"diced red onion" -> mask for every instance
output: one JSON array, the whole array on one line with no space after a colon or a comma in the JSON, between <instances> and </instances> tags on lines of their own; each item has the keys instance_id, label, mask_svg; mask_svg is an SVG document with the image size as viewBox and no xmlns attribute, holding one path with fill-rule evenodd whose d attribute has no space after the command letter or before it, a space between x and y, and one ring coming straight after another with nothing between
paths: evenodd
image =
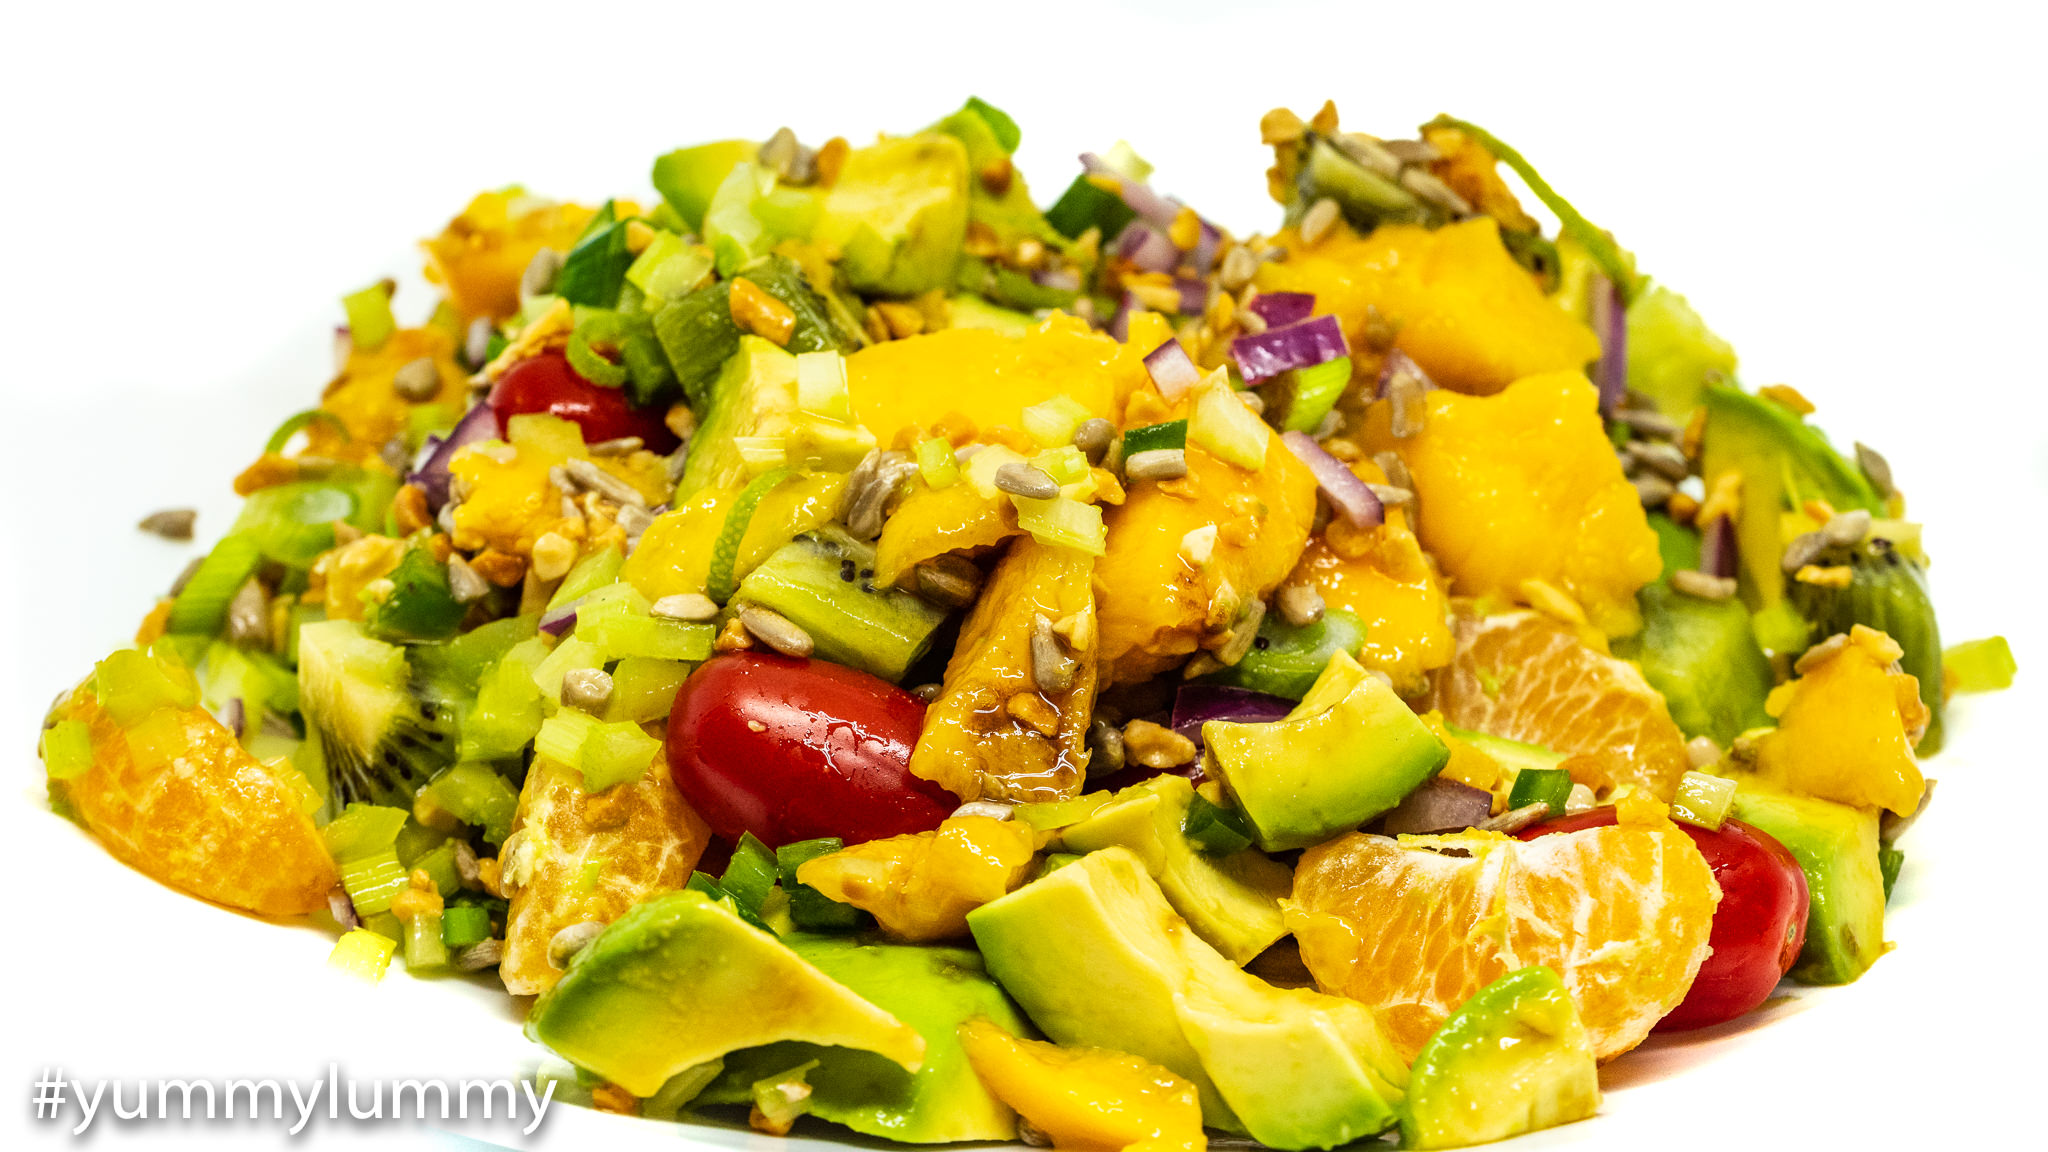
<instances>
[{"instance_id":1,"label":"diced red onion","mask_svg":"<svg viewBox=\"0 0 2048 1152\"><path fill-rule=\"evenodd\" d=\"M1382 818L1381 829L1386 835L1425 834L1460 831L1485 821L1490 815L1492 798L1490 793L1451 779L1439 776L1424 782Z\"/></svg>"},{"instance_id":2,"label":"diced red onion","mask_svg":"<svg viewBox=\"0 0 2048 1152\"><path fill-rule=\"evenodd\" d=\"M1120 235L1116 247L1117 255L1144 272L1170 272L1180 263L1181 254L1166 234L1141 221L1133 220Z\"/></svg>"},{"instance_id":3,"label":"diced red onion","mask_svg":"<svg viewBox=\"0 0 2048 1152\"><path fill-rule=\"evenodd\" d=\"M1286 431L1281 440L1310 470L1317 480L1319 490L1337 512L1356 528L1379 527L1384 521L1384 508L1372 489L1344 464L1322 448L1304 431Z\"/></svg>"},{"instance_id":4,"label":"diced red onion","mask_svg":"<svg viewBox=\"0 0 2048 1152\"><path fill-rule=\"evenodd\" d=\"M1248 308L1266 322L1269 329L1288 326L1309 318L1313 314L1315 297L1311 293L1288 292L1275 292L1256 295Z\"/></svg>"},{"instance_id":5,"label":"diced red onion","mask_svg":"<svg viewBox=\"0 0 2048 1152\"><path fill-rule=\"evenodd\" d=\"M334 368L337 373L345 368L353 349L353 341L351 328L345 324L335 327L332 347L334 360Z\"/></svg>"},{"instance_id":6,"label":"diced red onion","mask_svg":"<svg viewBox=\"0 0 2048 1152\"><path fill-rule=\"evenodd\" d=\"M1120 197L1128 207L1140 217L1162 230L1170 228L1178 214L1179 208L1156 193L1143 183L1126 178L1093 153L1082 153L1079 160L1090 175L1109 178L1117 181Z\"/></svg>"},{"instance_id":7,"label":"diced red onion","mask_svg":"<svg viewBox=\"0 0 2048 1152\"><path fill-rule=\"evenodd\" d=\"M1727 515L1716 515L1702 531L1700 570L1705 575L1733 579L1738 573L1738 545L1733 523Z\"/></svg>"},{"instance_id":8,"label":"diced red onion","mask_svg":"<svg viewBox=\"0 0 2048 1152\"><path fill-rule=\"evenodd\" d=\"M1294 702L1281 697L1238 687L1202 684L1184 684L1177 690L1170 722L1173 731L1195 742L1199 748L1202 744L1201 725L1210 720L1250 723L1272 722L1283 718L1295 707Z\"/></svg>"},{"instance_id":9,"label":"diced red onion","mask_svg":"<svg viewBox=\"0 0 2048 1152\"><path fill-rule=\"evenodd\" d=\"M1195 272L1199 275L1206 275L1214 265L1216 256L1220 249L1222 241L1222 232L1207 221L1199 219L1200 233L1195 247L1189 255Z\"/></svg>"},{"instance_id":10,"label":"diced red onion","mask_svg":"<svg viewBox=\"0 0 2048 1152\"><path fill-rule=\"evenodd\" d=\"M1199 315L1205 310L1209 291L1207 281L1183 277L1176 280L1176 287L1180 294L1180 312L1184 315Z\"/></svg>"},{"instance_id":11,"label":"diced red onion","mask_svg":"<svg viewBox=\"0 0 2048 1152\"><path fill-rule=\"evenodd\" d=\"M1425 392L1435 390L1439 387L1419 365L1402 350L1390 350L1382 363L1374 394L1375 398L1384 397L1387 383L1399 374L1407 374L1417 379Z\"/></svg>"},{"instance_id":12,"label":"diced red onion","mask_svg":"<svg viewBox=\"0 0 2048 1152\"><path fill-rule=\"evenodd\" d=\"M434 445L426 460L419 469L408 476L407 481L420 487L425 493L430 511L438 512L448 501L451 477L448 466L456 452L470 444L495 439L501 434L496 415L487 402L480 402L469 410L445 439L429 438Z\"/></svg>"},{"instance_id":13,"label":"diced red onion","mask_svg":"<svg viewBox=\"0 0 2048 1152\"><path fill-rule=\"evenodd\" d=\"M342 886L338 885L327 894L329 912L343 929L353 929L361 927L361 921L348 894Z\"/></svg>"},{"instance_id":14,"label":"diced red onion","mask_svg":"<svg viewBox=\"0 0 2048 1152\"><path fill-rule=\"evenodd\" d=\"M1232 353L1247 384L1255 384L1290 370L1320 364L1349 354L1348 346L1337 318L1332 315L1323 315L1298 323L1236 338L1232 342Z\"/></svg>"},{"instance_id":15,"label":"diced red onion","mask_svg":"<svg viewBox=\"0 0 2048 1152\"><path fill-rule=\"evenodd\" d=\"M1134 312L1143 310L1144 305L1133 293L1126 291L1120 301L1116 312L1109 323L1107 331L1112 338L1120 342L1128 341L1129 317Z\"/></svg>"},{"instance_id":16,"label":"diced red onion","mask_svg":"<svg viewBox=\"0 0 2048 1152\"><path fill-rule=\"evenodd\" d=\"M1144 365L1161 394L1169 400L1177 400L1193 389L1201 380L1201 373L1177 338L1169 338L1144 358Z\"/></svg>"},{"instance_id":17,"label":"diced red onion","mask_svg":"<svg viewBox=\"0 0 2048 1152\"><path fill-rule=\"evenodd\" d=\"M1610 416L1618 409L1627 392L1626 310L1618 287L1605 276L1596 273L1590 286L1594 325L1601 347L1601 354L1595 370L1600 410L1603 416Z\"/></svg>"},{"instance_id":18,"label":"diced red onion","mask_svg":"<svg viewBox=\"0 0 2048 1152\"><path fill-rule=\"evenodd\" d=\"M1042 269L1032 275L1032 279L1038 286L1061 291L1078 291L1082 286L1078 274L1071 268L1062 266Z\"/></svg>"},{"instance_id":19,"label":"diced red onion","mask_svg":"<svg viewBox=\"0 0 2048 1152\"><path fill-rule=\"evenodd\" d=\"M236 739L240 739L246 734L247 712L243 698L235 697L229 699L223 707L219 718L222 724L235 734Z\"/></svg>"},{"instance_id":20,"label":"diced red onion","mask_svg":"<svg viewBox=\"0 0 2048 1152\"><path fill-rule=\"evenodd\" d=\"M538 625L539 630L553 636L560 636L575 625L577 616L576 610L581 598L558 609L551 610L543 614Z\"/></svg>"}]
</instances>

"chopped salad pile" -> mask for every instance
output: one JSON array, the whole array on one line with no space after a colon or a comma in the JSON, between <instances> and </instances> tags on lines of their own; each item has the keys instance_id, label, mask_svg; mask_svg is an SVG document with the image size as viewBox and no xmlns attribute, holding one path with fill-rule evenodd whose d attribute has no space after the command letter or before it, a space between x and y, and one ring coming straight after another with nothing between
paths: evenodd
<instances>
[{"instance_id":1,"label":"chopped salad pile","mask_svg":"<svg viewBox=\"0 0 2048 1152\"><path fill-rule=\"evenodd\" d=\"M2000 638L1941 648L1919 529L1882 455L1834 449L1792 387L1743 387L1734 349L1490 133L1446 116L1399 140L1340 130L1335 108L1262 118L1277 227L1240 237L1164 193L1128 144L1093 155L1047 208L1012 163L1019 127L978 98L928 128L870 143L720 140L658 157L652 198L581 207L510 188L480 195L422 247L438 299L418 327L399 322L389 281L347 296L335 376L235 479L243 511L118 650L52 707L40 739L52 805L145 874L225 906L332 926L335 965L374 981L389 966L500 981L580 1101L649 1118L729 1114L778 1135L807 1120L906 1143L1021 1140L1071 1149L1201 1149L1214 1131L1279 1149L1325 1148L1396 1131L1406 1147L1461 1147L1593 1115L1598 1067L1649 1036L1733 1020L1791 981L1850 983L1885 952L1884 917L1950 692L2004 687L2014 666ZM142 527L190 540L193 515L169 509Z\"/></svg>"}]
</instances>

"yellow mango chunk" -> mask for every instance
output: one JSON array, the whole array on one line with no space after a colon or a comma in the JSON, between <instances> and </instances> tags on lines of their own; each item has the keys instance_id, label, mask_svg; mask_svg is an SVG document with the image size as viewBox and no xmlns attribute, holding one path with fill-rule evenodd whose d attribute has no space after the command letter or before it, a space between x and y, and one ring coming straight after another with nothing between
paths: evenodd
<instances>
[{"instance_id":1,"label":"yellow mango chunk","mask_svg":"<svg viewBox=\"0 0 2048 1152\"><path fill-rule=\"evenodd\" d=\"M1341 224L1313 247L1302 247L1291 232L1282 235L1293 250L1285 261L1262 265L1255 284L1262 291L1304 291L1316 295L1317 310L1335 312L1354 347L1363 347L1372 315L1399 327L1395 343L1443 387L1474 394L1492 394L1525 376L1560 370L1581 370L1600 353L1597 336L1543 294L1533 277L1508 255L1493 219L1484 216L1432 230L1410 225L1381 226L1362 238Z\"/></svg>"},{"instance_id":2,"label":"yellow mango chunk","mask_svg":"<svg viewBox=\"0 0 2048 1152\"><path fill-rule=\"evenodd\" d=\"M1759 740L1758 775L1789 790L1858 807L1882 807L1906 816L1918 808L1926 784L1912 752L1930 717L1919 696L1916 678L1898 670L1903 649L1887 635L1857 624L1840 644L1831 641L1801 660L1797 678L1772 690L1765 710L1780 722L1778 728Z\"/></svg>"},{"instance_id":3,"label":"yellow mango chunk","mask_svg":"<svg viewBox=\"0 0 2048 1152\"><path fill-rule=\"evenodd\" d=\"M969 800L986 798L1023 803L1067 799L1079 793L1089 757L1086 738L1097 686L1097 601L1089 578L1096 559L1076 549L1047 546L1028 536L1019 536L996 566L961 629L958 644L947 666L939 695L926 710L924 727L910 761L911 771ZM1034 678L1031 638L1039 614L1064 631L1074 664L1070 685L1061 691L1040 691Z\"/></svg>"},{"instance_id":4,"label":"yellow mango chunk","mask_svg":"<svg viewBox=\"0 0 2048 1152\"><path fill-rule=\"evenodd\" d=\"M622 568L622 577L652 601L670 595L704 591L715 544L739 489L708 489L699 491L652 521ZM735 579L742 578L783 544L836 518L848 479L843 472L796 476L777 485L761 498L747 527L734 566Z\"/></svg>"},{"instance_id":5,"label":"yellow mango chunk","mask_svg":"<svg viewBox=\"0 0 2048 1152\"><path fill-rule=\"evenodd\" d=\"M1032 866L1039 835L1028 824L970 815L950 817L936 830L865 842L801 864L797 879L833 900L859 907L873 914L882 930L896 939L917 943L968 937L967 913L1004 895L1022 883Z\"/></svg>"},{"instance_id":6,"label":"yellow mango chunk","mask_svg":"<svg viewBox=\"0 0 2048 1152\"><path fill-rule=\"evenodd\" d=\"M1388 507L1383 525L1361 530L1335 518L1322 536L1310 541L1287 584L1313 586L1328 606L1351 611L1366 624L1366 638L1356 657L1364 667L1386 673L1402 696L1414 696L1427 689L1426 673L1447 664L1455 651L1444 585L1422 550L1403 508ZM1367 459L1351 464L1353 472L1369 483L1387 483L1383 471Z\"/></svg>"},{"instance_id":7,"label":"yellow mango chunk","mask_svg":"<svg viewBox=\"0 0 2048 1152\"><path fill-rule=\"evenodd\" d=\"M1107 551L1094 571L1102 640L1098 661L1109 684L1142 680L1174 666L1199 648L1219 646L1245 604L1269 594L1294 568L1306 544L1317 506L1314 475L1290 452L1274 448L1256 472L1229 465L1190 442L1185 452L1189 473L1178 480L1134 484L1122 506L1106 511Z\"/></svg>"},{"instance_id":8,"label":"yellow mango chunk","mask_svg":"<svg viewBox=\"0 0 2048 1152\"><path fill-rule=\"evenodd\" d=\"M583 541L591 531L585 516L564 517L561 491L550 482L549 471L573 458L591 460L596 466L633 486L650 505L666 500L670 490L662 458L643 449L626 456L589 457L576 423L539 413L514 416L507 423L508 442L474 444L457 453L450 461L450 471L469 491L454 512L452 539L457 547L471 551L486 547L520 555L530 554L534 541L550 531L575 541Z\"/></svg>"},{"instance_id":9,"label":"yellow mango chunk","mask_svg":"<svg viewBox=\"0 0 2048 1152\"><path fill-rule=\"evenodd\" d=\"M885 586L897 584L904 574L919 563L949 552L965 552L993 545L1019 533L1015 503L1003 494L986 495L964 479L936 490L920 481L886 522L877 544L876 581Z\"/></svg>"},{"instance_id":10,"label":"yellow mango chunk","mask_svg":"<svg viewBox=\"0 0 2048 1152\"><path fill-rule=\"evenodd\" d=\"M1532 589L1557 589L1582 609L1588 622L1607 637L1626 635L1641 627L1634 593L1662 571L1657 539L1602 427L1593 386L1577 371L1527 377L1492 397L1474 397L1443 390L1427 393L1422 432L1401 440L1390 435L1390 405L1380 401L1369 411L1362 439L1370 451L1393 450L1401 456L1415 482L1419 504L1419 537L1461 595L1525 601Z\"/></svg>"},{"instance_id":11,"label":"yellow mango chunk","mask_svg":"<svg viewBox=\"0 0 2048 1152\"><path fill-rule=\"evenodd\" d=\"M1130 391L1149 386L1141 351L1094 332L1076 318L1055 314L1019 338L988 329L954 328L874 345L846 358L848 385L855 420L867 427L886 448L902 433L922 435L944 419L965 420L983 432L999 427L1022 429L1022 410L1057 396L1067 396L1098 416L1113 418Z\"/></svg>"},{"instance_id":12,"label":"yellow mango chunk","mask_svg":"<svg viewBox=\"0 0 2048 1152\"><path fill-rule=\"evenodd\" d=\"M326 618L361 621L364 617L366 605L364 595L370 584L388 575L397 568L406 551L406 541L380 535L367 535L321 554L311 570L311 586L319 591Z\"/></svg>"},{"instance_id":13,"label":"yellow mango chunk","mask_svg":"<svg viewBox=\"0 0 2048 1152\"><path fill-rule=\"evenodd\" d=\"M428 281L445 286L451 301L467 318L482 315L499 320L519 311L519 287L523 272L542 246L568 253L593 214L594 210L573 204L558 204L529 197L516 188L478 194L435 238L421 242L427 258L425 273Z\"/></svg>"},{"instance_id":14,"label":"yellow mango chunk","mask_svg":"<svg viewBox=\"0 0 2048 1152\"><path fill-rule=\"evenodd\" d=\"M433 361L440 380L438 392L424 403L443 404L451 421L466 407L467 373L454 361L454 341L438 327L398 329L375 352L352 348L345 364L323 392L320 408L336 416L348 430L347 438L323 421L308 425L306 454L359 463L378 461L385 443L407 432L413 405L394 391L394 377L403 366L422 358Z\"/></svg>"},{"instance_id":15,"label":"yellow mango chunk","mask_svg":"<svg viewBox=\"0 0 2048 1152\"><path fill-rule=\"evenodd\" d=\"M1051 1139L1054 1148L1076 1152L1121 1152L1127 1150L1200 1152L1207 1147L1196 1086L1162 1067L1124 1053L1098 1048L1067 1048L1040 1041L1015 1038L985 1019L976 1018L961 1025L958 1034L970 1063L989 1091Z\"/></svg>"}]
</instances>

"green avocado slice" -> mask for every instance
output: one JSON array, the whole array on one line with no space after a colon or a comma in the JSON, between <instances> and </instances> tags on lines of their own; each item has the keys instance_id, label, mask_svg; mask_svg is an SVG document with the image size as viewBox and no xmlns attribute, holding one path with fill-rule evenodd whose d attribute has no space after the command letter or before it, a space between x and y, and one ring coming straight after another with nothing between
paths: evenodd
<instances>
[{"instance_id":1,"label":"green avocado slice","mask_svg":"<svg viewBox=\"0 0 2048 1152\"><path fill-rule=\"evenodd\" d=\"M1403 1147L1419 1149L1454 1148L1493 1141L1590 1117L1599 1104L1597 1063L1582 1021L1558 974L1546 966L1531 966L1501 977L1460 1005L1423 1047L1411 1068L1408 1097L1402 1115Z\"/></svg>"}]
</instances>

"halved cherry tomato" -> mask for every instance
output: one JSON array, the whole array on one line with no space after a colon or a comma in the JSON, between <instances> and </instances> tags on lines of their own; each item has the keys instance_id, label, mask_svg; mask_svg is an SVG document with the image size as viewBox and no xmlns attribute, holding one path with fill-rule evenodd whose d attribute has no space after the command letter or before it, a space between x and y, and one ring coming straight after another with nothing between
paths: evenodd
<instances>
[{"instance_id":1,"label":"halved cherry tomato","mask_svg":"<svg viewBox=\"0 0 2048 1152\"><path fill-rule=\"evenodd\" d=\"M849 844L936 828L960 803L950 792L909 772L908 762L923 725L924 705L914 696L872 675L826 662L747 652L716 656L697 669L684 684L670 715L666 756L678 788L720 837L733 842L749 831L772 847L819 837L838 837Z\"/></svg>"},{"instance_id":2,"label":"halved cherry tomato","mask_svg":"<svg viewBox=\"0 0 2048 1152\"><path fill-rule=\"evenodd\" d=\"M1730 818L1717 831L1676 821L1698 846L1723 892L1710 933L1711 956L1703 963L1686 998L1656 1025L1658 1031L1681 1031L1709 1026L1739 1017L1762 1004L1796 960L1804 942L1810 898L1805 878L1794 856L1768 833ZM1604 808L1530 827L1518 835L1525 840L1552 833L1576 831L1615 823L1615 810Z\"/></svg>"},{"instance_id":3,"label":"halved cherry tomato","mask_svg":"<svg viewBox=\"0 0 2048 1152\"><path fill-rule=\"evenodd\" d=\"M506 421L513 415L544 412L579 424L587 444L637 435L652 452L667 453L679 443L657 411L634 408L623 389L594 385L575 372L562 353L548 352L516 363L499 379L488 397L503 435Z\"/></svg>"}]
</instances>

